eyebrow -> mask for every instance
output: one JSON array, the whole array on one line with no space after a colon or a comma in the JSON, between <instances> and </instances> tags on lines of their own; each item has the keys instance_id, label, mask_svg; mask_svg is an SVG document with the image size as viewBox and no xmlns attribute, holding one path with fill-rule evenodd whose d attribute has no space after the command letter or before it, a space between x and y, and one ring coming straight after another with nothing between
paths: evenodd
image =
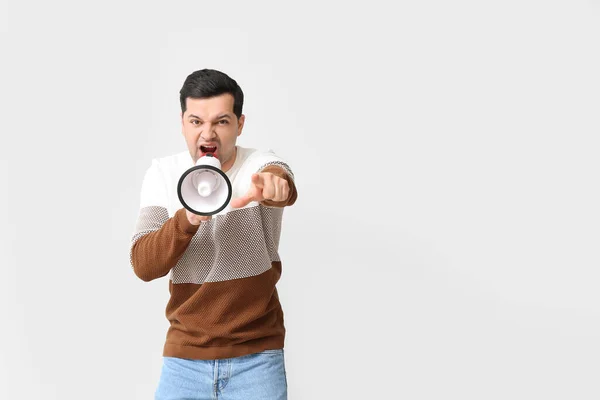
<instances>
[{"instance_id":1,"label":"eyebrow","mask_svg":"<svg viewBox=\"0 0 600 400\"><path fill-rule=\"evenodd\" d=\"M216 119L218 120L226 118L227 119L231 119L231 116L228 114L220 114ZM195 118L201 120L203 119L193 114L191 114L187 117L190 118Z\"/></svg>"}]
</instances>

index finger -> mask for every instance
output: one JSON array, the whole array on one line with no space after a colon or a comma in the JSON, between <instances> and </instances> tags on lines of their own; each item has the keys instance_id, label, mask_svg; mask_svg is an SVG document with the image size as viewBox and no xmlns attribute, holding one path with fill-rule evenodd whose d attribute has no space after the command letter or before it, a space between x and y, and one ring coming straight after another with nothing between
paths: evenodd
<instances>
[{"instance_id":1,"label":"index finger","mask_svg":"<svg viewBox=\"0 0 600 400\"><path fill-rule=\"evenodd\" d=\"M242 196L235 199L231 200L231 207L235 208L239 208L243 207L247 205L251 202L255 200L253 196L247 194L247 195Z\"/></svg>"}]
</instances>

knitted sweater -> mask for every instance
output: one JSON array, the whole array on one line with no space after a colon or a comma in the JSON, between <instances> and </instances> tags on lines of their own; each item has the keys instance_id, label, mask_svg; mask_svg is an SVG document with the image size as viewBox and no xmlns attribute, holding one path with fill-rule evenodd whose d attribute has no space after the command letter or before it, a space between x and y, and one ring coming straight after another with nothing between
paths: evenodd
<instances>
[{"instance_id":1,"label":"knitted sweater","mask_svg":"<svg viewBox=\"0 0 600 400\"><path fill-rule=\"evenodd\" d=\"M232 199L246 194L250 187L252 174L258 172L271 172L288 180L291 194L286 201L278 203L265 201L261 203L253 202L240 209L234 209L229 205L209 221L203 222L198 226L190 224L177 195L177 184L180 177L193 163L189 153L184 152L168 157L153 160L143 179L139 214L131 243L130 260L135 274L144 281L149 281L169 274L170 299L166 307L166 317L170 323L163 352L164 356L194 359L215 359L235 357L270 349L283 348L285 332L283 313L275 286L280 277L282 266L278 251L283 207L294 203L297 196L293 174L288 164L271 152L264 152L238 146L234 165L226 173L232 184Z\"/></svg>"}]
</instances>

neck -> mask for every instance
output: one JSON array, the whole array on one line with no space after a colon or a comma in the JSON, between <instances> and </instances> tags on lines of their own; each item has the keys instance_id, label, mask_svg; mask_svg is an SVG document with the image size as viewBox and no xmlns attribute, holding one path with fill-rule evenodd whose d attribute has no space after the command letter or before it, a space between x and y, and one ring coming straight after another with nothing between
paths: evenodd
<instances>
[{"instance_id":1,"label":"neck","mask_svg":"<svg viewBox=\"0 0 600 400\"><path fill-rule=\"evenodd\" d=\"M221 164L221 169L223 172L227 172L234 164L237 156L237 146L235 146L234 149L233 154L230 159L226 161L227 162Z\"/></svg>"}]
</instances>

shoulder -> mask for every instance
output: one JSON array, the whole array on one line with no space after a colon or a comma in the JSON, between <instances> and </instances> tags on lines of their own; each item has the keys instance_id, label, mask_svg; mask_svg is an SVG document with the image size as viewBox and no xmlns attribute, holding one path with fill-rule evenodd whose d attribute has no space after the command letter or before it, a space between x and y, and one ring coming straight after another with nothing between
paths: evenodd
<instances>
[{"instance_id":1,"label":"shoulder","mask_svg":"<svg viewBox=\"0 0 600 400\"><path fill-rule=\"evenodd\" d=\"M273 150L260 150L252 149L252 151L248 153L246 158L242 162L238 175L238 179L241 179L245 182L250 182L252 174L260 172L269 167L273 166L277 166L285 170L293 181L294 177L292 170L284 159L276 154Z\"/></svg>"},{"instance_id":2,"label":"shoulder","mask_svg":"<svg viewBox=\"0 0 600 400\"><path fill-rule=\"evenodd\" d=\"M275 153L275 151L268 149L270 150L263 150L254 152L253 166L254 172L258 172L268 167L276 166L281 168L287 172L293 180L294 175L288 161L281 156Z\"/></svg>"},{"instance_id":3,"label":"shoulder","mask_svg":"<svg viewBox=\"0 0 600 400\"><path fill-rule=\"evenodd\" d=\"M246 161L254 165L260 167L266 164L277 162L285 163L284 159L275 153L273 150L269 149L270 150L254 150L248 157Z\"/></svg>"},{"instance_id":4,"label":"shoulder","mask_svg":"<svg viewBox=\"0 0 600 400\"><path fill-rule=\"evenodd\" d=\"M168 156L159 157L152 159L150 169L152 169L164 176L178 176L193 165L189 152L185 151L184 151Z\"/></svg>"}]
</instances>

